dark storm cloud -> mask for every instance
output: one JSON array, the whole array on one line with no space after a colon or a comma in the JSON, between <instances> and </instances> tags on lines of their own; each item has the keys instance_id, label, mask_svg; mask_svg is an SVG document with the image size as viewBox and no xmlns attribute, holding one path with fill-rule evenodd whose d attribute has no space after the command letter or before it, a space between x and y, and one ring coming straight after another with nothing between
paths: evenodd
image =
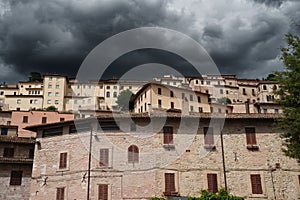
<instances>
[{"instance_id":1,"label":"dark storm cloud","mask_svg":"<svg viewBox=\"0 0 300 200\"><path fill-rule=\"evenodd\" d=\"M76 75L77 70L84 58L94 47L107 38L117 33L133 28L147 26L159 26L174 29L191 36L205 47L223 73L231 73L243 76L259 77L264 76L274 70L283 69L278 59L280 45L284 45L284 34L293 29L300 19L300 2L291 0L250 0L216 1L186 1L182 0L170 1L155 0L149 1L130 0L126 1L105 1L58 0L42 1L34 0L12 1L7 0L0 4L0 71L0 80L11 80L16 81L21 77L25 77L32 71L39 71L43 73L62 73L71 76ZM151 58L156 62L167 60L166 54L143 54L139 53L130 55L121 61L128 65L133 65L130 61L135 60L139 63L151 62ZM183 61L174 57L169 57L173 61L170 65Z\"/></svg>"}]
</instances>

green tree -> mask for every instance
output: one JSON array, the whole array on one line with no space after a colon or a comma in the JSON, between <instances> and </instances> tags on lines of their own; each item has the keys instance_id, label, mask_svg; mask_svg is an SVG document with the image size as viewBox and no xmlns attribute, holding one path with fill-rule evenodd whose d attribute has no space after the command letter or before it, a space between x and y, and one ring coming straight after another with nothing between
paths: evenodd
<instances>
[{"instance_id":1,"label":"green tree","mask_svg":"<svg viewBox=\"0 0 300 200\"><path fill-rule=\"evenodd\" d=\"M56 107L54 106L50 106L46 108L46 111L56 111Z\"/></svg>"},{"instance_id":2,"label":"green tree","mask_svg":"<svg viewBox=\"0 0 300 200\"><path fill-rule=\"evenodd\" d=\"M281 48L282 53L280 58L285 66L285 70L280 72L275 72L276 78L281 87L275 91L275 95L276 94L280 95L280 99L277 101L282 107L285 117L277 121L278 128L284 132L281 135L284 141L283 144L283 151L286 156L297 159L298 162L300 162L300 41L298 36L288 33L286 37L287 46Z\"/></svg>"},{"instance_id":3,"label":"green tree","mask_svg":"<svg viewBox=\"0 0 300 200\"><path fill-rule=\"evenodd\" d=\"M265 80L272 81L276 81L276 75L272 73L268 74L268 75Z\"/></svg>"},{"instance_id":4,"label":"green tree","mask_svg":"<svg viewBox=\"0 0 300 200\"><path fill-rule=\"evenodd\" d=\"M39 81L39 82L43 80L41 74L38 72L31 72L30 74L29 81Z\"/></svg>"},{"instance_id":5,"label":"green tree","mask_svg":"<svg viewBox=\"0 0 300 200\"><path fill-rule=\"evenodd\" d=\"M130 111L134 109L134 103L133 101L134 95L131 91L127 89L127 90L122 91L119 95L116 102L122 111L126 111L130 110Z\"/></svg>"},{"instance_id":6,"label":"green tree","mask_svg":"<svg viewBox=\"0 0 300 200\"><path fill-rule=\"evenodd\" d=\"M230 99L226 97L222 97L222 98L217 100L218 103L221 104L226 105L227 104L231 104L232 103Z\"/></svg>"}]
</instances>

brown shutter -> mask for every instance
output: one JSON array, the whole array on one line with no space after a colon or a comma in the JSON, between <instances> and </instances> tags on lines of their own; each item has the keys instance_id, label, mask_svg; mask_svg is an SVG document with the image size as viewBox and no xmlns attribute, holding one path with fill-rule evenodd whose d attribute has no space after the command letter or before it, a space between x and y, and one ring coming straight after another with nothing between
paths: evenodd
<instances>
[{"instance_id":1,"label":"brown shutter","mask_svg":"<svg viewBox=\"0 0 300 200\"><path fill-rule=\"evenodd\" d=\"M100 166L108 166L109 164L109 149L100 149L100 163L99 161Z\"/></svg>"},{"instance_id":2,"label":"brown shutter","mask_svg":"<svg viewBox=\"0 0 300 200\"><path fill-rule=\"evenodd\" d=\"M257 144L256 141L255 128L253 127L246 127L245 129L246 135L247 145L255 145Z\"/></svg>"},{"instance_id":3,"label":"brown shutter","mask_svg":"<svg viewBox=\"0 0 300 200\"><path fill-rule=\"evenodd\" d=\"M24 172L20 171L11 171L10 185L21 185L22 181L22 173Z\"/></svg>"},{"instance_id":4,"label":"brown shutter","mask_svg":"<svg viewBox=\"0 0 300 200\"><path fill-rule=\"evenodd\" d=\"M14 148L4 148L3 157L13 158L14 156Z\"/></svg>"},{"instance_id":5,"label":"brown shutter","mask_svg":"<svg viewBox=\"0 0 300 200\"><path fill-rule=\"evenodd\" d=\"M57 188L56 196L56 200L64 200L65 187L64 189L64 187L62 188Z\"/></svg>"},{"instance_id":6,"label":"brown shutter","mask_svg":"<svg viewBox=\"0 0 300 200\"><path fill-rule=\"evenodd\" d=\"M59 169L63 169L67 167L67 153L66 152L64 153L60 153L60 156Z\"/></svg>"},{"instance_id":7,"label":"brown shutter","mask_svg":"<svg viewBox=\"0 0 300 200\"><path fill-rule=\"evenodd\" d=\"M262 189L261 178L259 174L254 174L256 175L250 175L251 180L252 192L254 194L261 194L263 193Z\"/></svg>"},{"instance_id":8,"label":"brown shutter","mask_svg":"<svg viewBox=\"0 0 300 200\"><path fill-rule=\"evenodd\" d=\"M175 186L175 174L173 173L165 173L165 195L170 195L176 191Z\"/></svg>"},{"instance_id":9,"label":"brown shutter","mask_svg":"<svg viewBox=\"0 0 300 200\"><path fill-rule=\"evenodd\" d=\"M98 190L98 200L108 200L108 185L106 184L100 184Z\"/></svg>"},{"instance_id":10,"label":"brown shutter","mask_svg":"<svg viewBox=\"0 0 300 200\"><path fill-rule=\"evenodd\" d=\"M217 174L207 174L208 187L208 191L213 193L217 193L218 191L217 176Z\"/></svg>"},{"instance_id":11,"label":"brown shutter","mask_svg":"<svg viewBox=\"0 0 300 200\"><path fill-rule=\"evenodd\" d=\"M204 141L206 145L213 145L214 143L213 128L211 127L204 127Z\"/></svg>"},{"instance_id":12,"label":"brown shutter","mask_svg":"<svg viewBox=\"0 0 300 200\"><path fill-rule=\"evenodd\" d=\"M173 127L165 127L163 128L164 136L164 144L173 144Z\"/></svg>"},{"instance_id":13,"label":"brown shutter","mask_svg":"<svg viewBox=\"0 0 300 200\"><path fill-rule=\"evenodd\" d=\"M135 163L139 162L139 150L137 146L133 145L131 145L128 149L128 162L131 163Z\"/></svg>"}]
</instances>

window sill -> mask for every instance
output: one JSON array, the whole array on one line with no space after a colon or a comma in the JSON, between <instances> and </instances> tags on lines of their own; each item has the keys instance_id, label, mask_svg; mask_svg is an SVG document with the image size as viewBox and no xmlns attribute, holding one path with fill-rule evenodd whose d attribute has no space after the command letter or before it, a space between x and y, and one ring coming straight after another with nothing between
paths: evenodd
<instances>
[{"instance_id":1,"label":"window sill","mask_svg":"<svg viewBox=\"0 0 300 200\"><path fill-rule=\"evenodd\" d=\"M163 148L170 150L171 149L175 149L175 145L173 144L163 144Z\"/></svg>"},{"instance_id":2,"label":"window sill","mask_svg":"<svg viewBox=\"0 0 300 200\"><path fill-rule=\"evenodd\" d=\"M247 145L247 148L248 150L257 151L259 150L259 146L257 145Z\"/></svg>"},{"instance_id":3,"label":"window sill","mask_svg":"<svg viewBox=\"0 0 300 200\"><path fill-rule=\"evenodd\" d=\"M164 192L163 194L166 196L181 196L177 193L179 192L174 192L176 191L172 192Z\"/></svg>"},{"instance_id":4,"label":"window sill","mask_svg":"<svg viewBox=\"0 0 300 200\"><path fill-rule=\"evenodd\" d=\"M57 169L56 172L58 173L62 173L68 171L70 171L69 168L65 168L61 169Z\"/></svg>"},{"instance_id":5,"label":"window sill","mask_svg":"<svg viewBox=\"0 0 300 200\"><path fill-rule=\"evenodd\" d=\"M262 198L266 199L269 197L265 194L251 194L250 193L249 198Z\"/></svg>"},{"instance_id":6,"label":"window sill","mask_svg":"<svg viewBox=\"0 0 300 200\"><path fill-rule=\"evenodd\" d=\"M210 150L216 150L216 146L212 144L205 144L204 147L205 149Z\"/></svg>"}]
</instances>

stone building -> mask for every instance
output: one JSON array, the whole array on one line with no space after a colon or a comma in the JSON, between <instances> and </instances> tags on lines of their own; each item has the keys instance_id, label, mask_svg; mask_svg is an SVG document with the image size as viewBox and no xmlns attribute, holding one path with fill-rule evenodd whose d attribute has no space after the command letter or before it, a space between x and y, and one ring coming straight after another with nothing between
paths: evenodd
<instances>
[{"instance_id":1,"label":"stone building","mask_svg":"<svg viewBox=\"0 0 300 200\"><path fill-rule=\"evenodd\" d=\"M17 134L17 127L13 126L7 126L1 125L0 148L0 199L18 200L22 199L27 200L29 199L31 179L35 140L26 138L18 138L16 132ZM4 127L8 131L4 135L2 131Z\"/></svg>"},{"instance_id":2,"label":"stone building","mask_svg":"<svg viewBox=\"0 0 300 200\"><path fill-rule=\"evenodd\" d=\"M278 114L225 114L213 114L207 113L184 115L177 113L160 113L156 112L149 114L104 114L95 118L88 118L79 120L32 126L27 127L28 130L37 132L37 146L35 152L30 193L31 200L46 199L86 199L88 191L87 186L90 180L89 194L91 199L148 199L155 196L194 196L199 195L201 190L206 189L212 192L216 192L221 188L227 187L232 194L245 197L249 199L289 199L298 199L300 195L300 167L296 160L285 157L281 151L281 141L279 134L273 127L275 119L282 116ZM88 158L91 151L91 159Z\"/></svg>"}]
</instances>

